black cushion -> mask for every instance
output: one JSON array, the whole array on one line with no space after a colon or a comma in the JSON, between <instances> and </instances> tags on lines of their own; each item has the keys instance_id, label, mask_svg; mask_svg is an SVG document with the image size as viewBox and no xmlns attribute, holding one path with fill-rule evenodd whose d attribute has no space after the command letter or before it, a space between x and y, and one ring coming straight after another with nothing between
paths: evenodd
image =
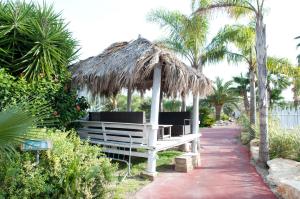
<instances>
[{"instance_id":1,"label":"black cushion","mask_svg":"<svg viewBox=\"0 0 300 199\"><path fill-rule=\"evenodd\" d=\"M131 123L141 123L141 124L145 123L145 116L144 112L89 112L89 121L99 121L112 122Z\"/></svg>"},{"instance_id":2,"label":"black cushion","mask_svg":"<svg viewBox=\"0 0 300 199\"><path fill-rule=\"evenodd\" d=\"M179 125L185 125L184 122L185 119L191 119L191 113L189 112L160 112L159 115L159 124ZM187 124L189 124L188 122Z\"/></svg>"}]
</instances>

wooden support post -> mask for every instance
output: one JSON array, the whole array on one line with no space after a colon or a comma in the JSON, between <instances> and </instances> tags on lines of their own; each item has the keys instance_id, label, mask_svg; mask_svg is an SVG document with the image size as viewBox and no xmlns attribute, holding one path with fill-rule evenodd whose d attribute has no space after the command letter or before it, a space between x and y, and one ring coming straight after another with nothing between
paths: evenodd
<instances>
[{"instance_id":1,"label":"wooden support post","mask_svg":"<svg viewBox=\"0 0 300 199\"><path fill-rule=\"evenodd\" d=\"M181 112L186 112L186 97L184 94L182 97L181 95L181 100L182 98L181 103Z\"/></svg>"},{"instance_id":2,"label":"wooden support post","mask_svg":"<svg viewBox=\"0 0 300 199\"><path fill-rule=\"evenodd\" d=\"M195 134L199 133L199 96L198 94L193 96L193 103L192 120L192 133ZM193 140L192 145L192 151L193 153L197 153L197 148L198 148L197 146L198 140Z\"/></svg>"},{"instance_id":3,"label":"wooden support post","mask_svg":"<svg viewBox=\"0 0 300 199\"><path fill-rule=\"evenodd\" d=\"M161 80L161 65L157 65L154 70L153 80L152 95L151 111L150 120L151 127L149 129L148 134L149 132L148 144L150 148L148 151L148 158L147 167L146 171L148 175L153 176L157 175L156 174L156 152L157 154L156 147L157 140L158 126L158 120L159 110L160 100Z\"/></svg>"},{"instance_id":4,"label":"wooden support post","mask_svg":"<svg viewBox=\"0 0 300 199\"><path fill-rule=\"evenodd\" d=\"M132 95L132 91L131 86L128 87L127 98L127 111L129 112L133 111L131 109Z\"/></svg>"},{"instance_id":5,"label":"wooden support post","mask_svg":"<svg viewBox=\"0 0 300 199\"><path fill-rule=\"evenodd\" d=\"M160 91L160 97L159 108L159 112L163 112L164 111L163 108L163 94L161 90Z\"/></svg>"}]
</instances>

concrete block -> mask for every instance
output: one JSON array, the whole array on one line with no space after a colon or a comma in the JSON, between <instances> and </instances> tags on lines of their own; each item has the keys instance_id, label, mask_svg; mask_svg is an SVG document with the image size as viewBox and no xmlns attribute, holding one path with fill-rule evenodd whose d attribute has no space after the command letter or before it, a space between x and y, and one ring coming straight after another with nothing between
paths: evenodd
<instances>
[{"instance_id":1,"label":"concrete block","mask_svg":"<svg viewBox=\"0 0 300 199\"><path fill-rule=\"evenodd\" d=\"M193 166L193 161L191 156L183 154L183 155L180 156L175 158L175 171L180 172L188 172L192 171L194 167Z\"/></svg>"}]
</instances>

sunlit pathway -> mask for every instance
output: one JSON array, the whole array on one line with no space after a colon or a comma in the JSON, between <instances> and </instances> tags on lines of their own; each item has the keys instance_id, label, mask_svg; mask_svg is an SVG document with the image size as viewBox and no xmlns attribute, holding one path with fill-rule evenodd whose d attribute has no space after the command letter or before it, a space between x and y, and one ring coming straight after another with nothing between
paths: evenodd
<instances>
[{"instance_id":1,"label":"sunlit pathway","mask_svg":"<svg viewBox=\"0 0 300 199\"><path fill-rule=\"evenodd\" d=\"M188 199L192 198L211 199L270 199L276 198L266 185L264 183L262 179L251 164L248 150L238 142L236 138L239 133L239 129L234 127L229 128L202 129L201 146L201 152L202 166L190 173L178 173L174 172L170 173L165 173L161 175L153 182L145 187L136 194L136 198L144 199L149 198L157 199L160 198L167 198L174 199L179 198Z\"/></svg>"}]
</instances>

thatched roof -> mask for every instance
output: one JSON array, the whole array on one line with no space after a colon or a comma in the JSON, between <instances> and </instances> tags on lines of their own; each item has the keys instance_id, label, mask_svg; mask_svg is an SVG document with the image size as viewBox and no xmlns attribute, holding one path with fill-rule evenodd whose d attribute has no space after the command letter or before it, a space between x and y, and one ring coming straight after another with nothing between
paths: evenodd
<instances>
[{"instance_id":1,"label":"thatched roof","mask_svg":"<svg viewBox=\"0 0 300 199\"><path fill-rule=\"evenodd\" d=\"M197 93L201 96L205 96L211 92L212 88L212 84L210 80L194 69L185 65L184 63L177 59L175 55L143 38L137 38L139 39L129 42L123 42L115 43L106 49L100 55L83 60L70 66L70 70L72 74L72 81L74 85L87 86L88 89L94 96L98 94L109 96L117 93L123 88L128 88L130 85L134 90L143 91L152 88L152 83L154 67L158 64L162 64L162 91L169 96L176 96L179 94L186 94L190 91Z\"/></svg>"}]
</instances>

